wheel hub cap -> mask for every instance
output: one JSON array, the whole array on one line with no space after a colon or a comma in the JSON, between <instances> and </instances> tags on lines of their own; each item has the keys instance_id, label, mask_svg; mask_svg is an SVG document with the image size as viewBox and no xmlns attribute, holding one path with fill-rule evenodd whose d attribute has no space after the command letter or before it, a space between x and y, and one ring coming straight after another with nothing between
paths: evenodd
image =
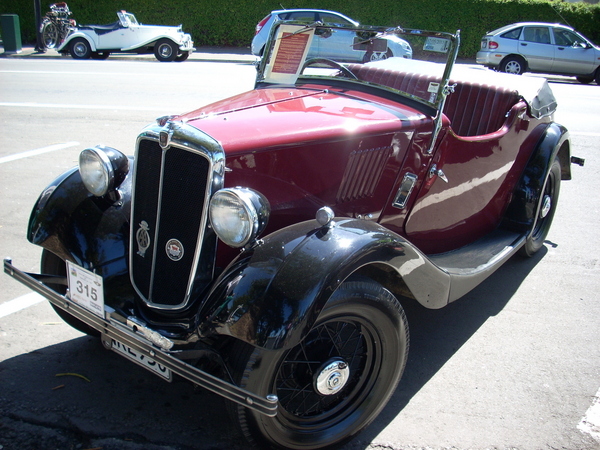
<instances>
[{"instance_id":1,"label":"wheel hub cap","mask_svg":"<svg viewBox=\"0 0 600 450\"><path fill-rule=\"evenodd\" d=\"M350 371L347 363L342 360L335 360L325 363L317 374L315 380L315 388L321 395L333 395L340 391L346 384L350 375Z\"/></svg>"},{"instance_id":2,"label":"wheel hub cap","mask_svg":"<svg viewBox=\"0 0 600 450\"><path fill-rule=\"evenodd\" d=\"M540 212L540 218L544 218L547 216L551 209L552 205L551 197L548 195L546 195L543 200L542 205Z\"/></svg>"}]
</instances>

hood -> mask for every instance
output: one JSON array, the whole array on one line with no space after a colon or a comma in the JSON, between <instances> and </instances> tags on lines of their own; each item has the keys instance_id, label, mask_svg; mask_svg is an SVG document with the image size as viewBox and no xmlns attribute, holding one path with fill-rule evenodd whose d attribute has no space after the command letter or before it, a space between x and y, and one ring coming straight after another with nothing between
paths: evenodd
<instances>
[{"instance_id":1,"label":"hood","mask_svg":"<svg viewBox=\"0 0 600 450\"><path fill-rule=\"evenodd\" d=\"M357 92L334 92L324 89L285 87L268 87L247 92L177 117L172 120L181 120L208 134L221 143L227 153L259 149L300 145L315 142L337 141L357 136L389 133L420 127L423 123L430 123L430 118L413 109L382 100L380 104L373 103L374 98L370 97L368 102Z\"/></svg>"}]
</instances>

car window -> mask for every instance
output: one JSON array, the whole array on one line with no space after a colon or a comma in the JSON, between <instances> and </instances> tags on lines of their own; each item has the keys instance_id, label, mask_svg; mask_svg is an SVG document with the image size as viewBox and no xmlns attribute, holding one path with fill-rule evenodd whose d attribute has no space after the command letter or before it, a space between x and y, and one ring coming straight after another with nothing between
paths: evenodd
<instances>
[{"instance_id":1,"label":"car window","mask_svg":"<svg viewBox=\"0 0 600 450\"><path fill-rule=\"evenodd\" d=\"M581 38L574 33L568 30L558 29L554 29L555 44L563 46L571 46L577 42L581 42Z\"/></svg>"},{"instance_id":2,"label":"car window","mask_svg":"<svg viewBox=\"0 0 600 450\"><path fill-rule=\"evenodd\" d=\"M501 37L508 39L515 39L515 40L519 39L522 29L523 28L519 27L512 30L508 31L501 35Z\"/></svg>"},{"instance_id":3,"label":"car window","mask_svg":"<svg viewBox=\"0 0 600 450\"><path fill-rule=\"evenodd\" d=\"M550 44L550 35L548 27L525 27L523 35L523 40L530 42L540 43L545 44Z\"/></svg>"},{"instance_id":4,"label":"car window","mask_svg":"<svg viewBox=\"0 0 600 450\"><path fill-rule=\"evenodd\" d=\"M291 20L309 22L313 22L317 19L315 19L315 14L312 12L289 12L291 13L284 14L282 17L283 20Z\"/></svg>"},{"instance_id":5,"label":"car window","mask_svg":"<svg viewBox=\"0 0 600 450\"><path fill-rule=\"evenodd\" d=\"M332 14L328 13L320 13L319 16L319 20L325 24L328 25L350 26L354 26L353 25L352 23L337 15Z\"/></svg>"}]
</instances>

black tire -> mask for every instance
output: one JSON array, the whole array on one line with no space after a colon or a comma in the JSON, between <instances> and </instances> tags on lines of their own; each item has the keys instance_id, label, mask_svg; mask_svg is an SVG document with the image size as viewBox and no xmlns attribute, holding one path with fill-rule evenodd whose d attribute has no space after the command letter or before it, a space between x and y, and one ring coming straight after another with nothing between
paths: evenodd
<instances>
[{"instance_id":1,"label":"black tire","mask_svg":"<svg viewBox=\"0 0 600 450\"><path fill-rule=\"evenodd\" d=\"M560 190L561 174L561 168L559 160L555 159L546 176L538 204L535 219L533 225L524 245L520 250L521 255L527 257L531 257L542 248L545 239L550 229L557 205Z\"/></svg>"},{"instance_id":2,"label":"black tire","mask_svg":"<svg viewBox=\"0 0 600 450\"><path fill-rule=\"evenodd\" d=\"M48 49L53 49L58 45L59 37L59 31L56 25L51 21L46 19L42 22L40 32L41 30L41 34L42 42L43 46Z\"/></svg>"},{"instance_id":3,"label":"black tire","mask_svg":"<svg viewBox=\"0 0 600 450\"><path fill-rule=\"evenodd\" d=\"M65 277L67 273L66 264L63 260L53 253L45 249L44 248L41 258L41 274L54 275ZM93 336L100 336L99 332L78 319L72 316L61 309L50 303L52 307L56 312L67 324L81 332ZM62 284L49 284L47 285L57 292L63 295L67 292L67 286Z\"/></svg>"},{"instance_id":4,"label":"black tire","mask_svg":"<svg viewBox=\"0 0 600 450\"><path fill-rule=\"evenodd\" d=\"M596 71L595 80L596 84L600 85L600 66Z\"/></svg>"},{"instance_id":5,"label":"black tire","mask_svg":"<svg viewBox=\"0 0 600 450\"><path fill-rule=\"evenodd\" d=\"M69 47L70 53L73 59L82 60L91 58L92 51L90 45L86 39L82 38L75 38L69 43Z\"/></svg>"},{"instance_id":6,"label":"black tire","mask_svg":"<svg viewBox=\"0 0 600 450\"><path fill-rule=\"evenodd\" d=\"M105 60L110 56L110 52L106 51L104 52L92 52L91 54L91 58L95 60Z\"/></svg>"},{"instance_id":7,"label":"black tire","mask_svg":"<svg viewBox=\"0 0 600 450\"><path fill-rule=\"evenodd\" d=\"M157 41L154 48L154 53L157 60L161 62L170 62L174 61L177 56L179 51L178 47L174 42L169 39L164 38Z\"/></svg>"},{"instance_id":8,"label":"black tire","mask_svg":"<svg viewBox=\"0 0 600 450\"><path fill-rule=\"evenodd\" d=\"M277 416L266 417L237 404L229 403L230 411L245 437L258 448L317 449L347 442L373 421L391 397L403 373L408 353L409 337L407 320L401 305L391 293L375 282L366 280L344 282L329 300L312 329L300 344L286 351L267 351L238 342L232 354L232 367L234 375L241 386L260 395L276 394L279 399Z\"/></svg>"},{"instance_id":9,"label":"black tire","mask_svg":"<svg viewBox=\"0 0 600 450\"><path fill-rule=\"evenodd\" d=\"M592 77L585 77L579 76L575 78L579 83L584 84L590 84L595 79Z\"/></svg>"},{"instance_id":10,"label":"black tire","mask_svg":"<svg viewBox=\"0 0 600 450\"><path fill-rule=\"evenodd\" d=\"M499 71L513 74L518 75L522 75L526 70L526 63L524 59L518 56L507 56L501 63L499 67Z\"/></svg>"},{"instance_id":11,"label":"black tire","mask_svg":"<svg viewBox=\"0 0 600 450\"><path fill-rule=\"evenodd\" d=\"M182 62L186 60L187 60L191 53L191 51L187 51L189 52L184 52L178 55L175 59L176 62Z\"/></svg>"}]
</instances>

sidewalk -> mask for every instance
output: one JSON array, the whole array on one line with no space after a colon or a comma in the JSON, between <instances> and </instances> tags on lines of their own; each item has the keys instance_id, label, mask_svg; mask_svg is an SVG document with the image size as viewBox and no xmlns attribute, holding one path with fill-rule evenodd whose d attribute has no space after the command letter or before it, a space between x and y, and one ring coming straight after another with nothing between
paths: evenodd
<instances>
[{"instance_id":1,"label":"sidewalk","mask_svg":"<svg viewBox=\"0 0 600 450\"><path fill-rule=\"evenodd\" d=\"M221 62L242 63L251 64L259 59L252 55L249 48L237 47L199 47L190 56L187 61L208 62ZM0 44L0 58L17 58L40 59L58 59L62 58L73 59L68 55L63 55L52 49L42 52L36 52L34 46L24 46L20 52L16 53L6 53ZM153 54L128 54L112 53L108 59L112 59L150 61L157 61Z\"/></svg>"}]
</instances>

